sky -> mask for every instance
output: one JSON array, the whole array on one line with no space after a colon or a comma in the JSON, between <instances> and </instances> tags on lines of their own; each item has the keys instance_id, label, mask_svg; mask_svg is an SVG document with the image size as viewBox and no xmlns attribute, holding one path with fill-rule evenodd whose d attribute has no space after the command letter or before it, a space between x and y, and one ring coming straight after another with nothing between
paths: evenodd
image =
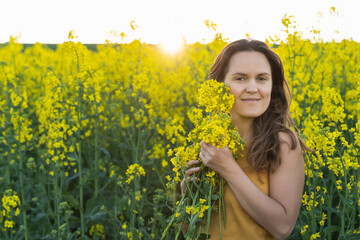
<instances>
[{"instance_id":1,"label":"sky","mask_svg":"<svg viewBox=\"0 0 360 240\"><path fill-rule=\"evenodd\" d=\"M314 28L321 31L320 36L326 41L350 39L360 42L360 16L357 5L358 0L303 0L299 1L285 0L215 0L103 0L99 1L89 0L0 0L0 43L8 42L11 35L19 37L19 43L61 43L67 40L69 30L74 30L79 40L83 43L103 43L107 40L114 42L120 42L122 38L118 35L123 32L126 36L122 42L130 42L137 38L146 43L161 44L176 44L185 40L187 43L211 41L216 33L220 33L231 41L246 37L246 32L254 39L265 40L266 37L275 35L282 36L284 28L281 22L282 17L286 14L294 16L298 29L302 31L305 37L309 34L310 30ZM210 20L217 25L216 31L207 28L203 21ZM131 20L137 29L133 30L130 25ZM335 13L330 11L331 7L335 7Z\"/></svg>"}]
</instances>

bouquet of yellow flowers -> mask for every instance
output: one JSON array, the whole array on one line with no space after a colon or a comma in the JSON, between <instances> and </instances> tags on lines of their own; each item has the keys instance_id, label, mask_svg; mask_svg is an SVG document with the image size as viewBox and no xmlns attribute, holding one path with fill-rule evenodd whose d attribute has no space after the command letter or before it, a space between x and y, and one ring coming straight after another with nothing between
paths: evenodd
<instances>
[{"instance_id":1,"label":"bouquet of yellow flowers","mask_svg":"<svg viewBox=\"0 0 360 240\"><path fill-rule=\"evenodd\" d=\"M229 112L234 102L234 96L230 94L228 86L215 80L208 80L203 83L198 91L197 100L200 108L193 107L189 112L189 118L195 125L194 129L188 134L186 144L175 149L169 151L169 156L173 156L170 160L174 167L173 168L174 177L167 176L168 184L168 188L175 189L185 176L186 167L188 162L192 160L200 160L199 155L201 149L200 144L203 141L219 148L229 147L235 159L240 152L244 149L245 142L241 139L235 126L232 124ZM193 179L191 184L185 180L186 188L180 200L175 203L172 211L173 213L166 228L163 233L162 240L166 235L168 229L173 225L178 226L176 240L179 236L184 223L188 225L187 231L185 235L185 239L200 239L208 235L211 211L217 211L220 219L222 213L226 220L225 209L223 199L223 193L224 179L217 173L200 162L200 170ZM202 234L205 224L206 226L206 234Z\"/></svg>"}]
</instances>

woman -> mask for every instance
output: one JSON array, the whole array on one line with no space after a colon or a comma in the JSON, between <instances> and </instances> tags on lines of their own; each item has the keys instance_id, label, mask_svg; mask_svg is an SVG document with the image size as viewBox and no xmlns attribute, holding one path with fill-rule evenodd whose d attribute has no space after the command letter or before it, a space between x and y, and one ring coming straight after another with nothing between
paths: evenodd
<instances>
[{"instance_id":1,"label":"woman","mask_svg":"<svg viewBox=\"0 0 360 240\"><path fill-rule=\"evenodd\" d=\"M289 115L290 95L289 88L284 77L284 72L281 60L266 44L260 41L243 39L231 43L225 47L217 57L210 71L209 79L215 79L228 85L235 98L230 114L232 121L237 128L240 135L246 142L244 157L235 160L227 146L221 149L203 142L200 144L201 150L199 157L206 166L219 173L226 181L224 192L224 199L226 214L226 227L222 221L222 239L286 239L291 233L296 223L300 208L305 176L304 163L302 150L309 150L294 131L290 127L296 129ZM210 239L220 239L218 214L212 214L210 229ZM193 160L188 163L189 168L186 172L185 178L190 179L192 174L201 169L195 166L201 162ZM182 193L185 187L184 179L181 185Z\"/></svg>"}]
</instances>

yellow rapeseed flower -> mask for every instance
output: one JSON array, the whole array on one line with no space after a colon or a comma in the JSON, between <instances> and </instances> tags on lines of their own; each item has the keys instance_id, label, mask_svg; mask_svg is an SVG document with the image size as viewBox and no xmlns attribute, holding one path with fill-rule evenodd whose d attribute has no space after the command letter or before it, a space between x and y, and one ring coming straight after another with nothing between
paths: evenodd
<instances>
[{"instance_id":1,"label":"yellow rapeseed flower","mask_svg":"<svg viewBox=\"0 0 360 240\"><path fill-rule=\"evenodd\" d=\"M122 225L122 229L126 229L127 228L127 224L125 223Z\"/></svg>"},{"instance_id":2,"label":"yellow rapeseed flower","mask_svg":"<svg viewBox=\"0 0 360 240\"><path fill-rule=\"evenodd\" d=\"M127 174L128 178L126 181L129 185L130 184L132 180L133 180L135 175L140 176L145 176L145 174L146 174L144 169L140 165L136 163L137 164L130 165L126 171L126 176Z\"/></svg>"}]
</instances>

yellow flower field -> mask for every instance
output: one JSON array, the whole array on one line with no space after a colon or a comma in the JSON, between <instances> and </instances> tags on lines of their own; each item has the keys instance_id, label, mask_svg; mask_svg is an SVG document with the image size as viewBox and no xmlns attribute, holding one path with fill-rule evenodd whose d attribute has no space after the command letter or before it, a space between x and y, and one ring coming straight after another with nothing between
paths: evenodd
<instances>
[{"instance_id":1,"label":"yellow flower field","mask_svg":"<svg viewBox=\"0 0 360 240\"><path fill-rule=\"evenodd\" d=\"M97 46L97 51L90 51L70 34L69 41L60 44L53 50L39 43L26 48L14 38L0 47L0 189L2 198L0 224L0 239L160 239L172 215L171 208L177 205L178 193L167 188L168 182L177 177L173 170L174 166L170 160L174 149L187 143L187 134L194 128L193 122L200 114L192 107L197 107L197 90L206 79L214 58L229 41L218 34L210 44L197 43L185 45L180 53L168 55L156 46L143 43L138 40L128 44L106 44ZM291 114L307 145L318 151L306 155L306 181L303 195L301 211L293 233L288 239L360 239L360 43L349 40L334 42L304 40L289 18L283 21L287 42L269 38L267 42L283 60L285 72L292 94ZM175 229L169 228L167 239L175 239ZM196 212L206 218L206 209ZM318 39L318 32L314 31L314 40Z\"/></svg>"}]
</instances>

